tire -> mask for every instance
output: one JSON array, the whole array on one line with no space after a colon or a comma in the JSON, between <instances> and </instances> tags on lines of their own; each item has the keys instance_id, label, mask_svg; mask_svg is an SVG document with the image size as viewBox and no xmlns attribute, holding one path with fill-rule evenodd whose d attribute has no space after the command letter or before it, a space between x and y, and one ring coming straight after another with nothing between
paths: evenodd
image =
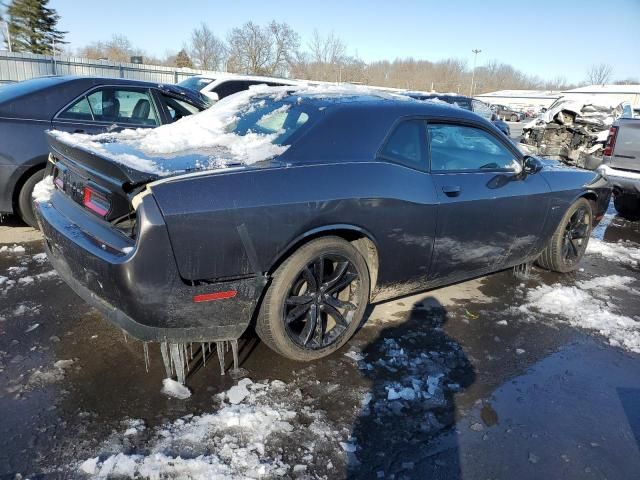
<instances>
[{"instance_id":1,"label":"tire","mask_svg":"<svg viewBox=\"0 0 640 480\"><path fill-rule=\"evenodd\" d=\"M365 259L353 245L341 238L332 236L313 240L299 248L276 270L261 305L256 322L256 333L266 345L279 354L296 361L313 361L331 354L344 345L353 335L360 325L368 304L370 288L370 277ZM321 291L314 287L321 283Z\"/></svg>"},{"instance_id":2,"label":"tire","mask_svg":"<svg viewBox=\"0 0 640 480\"><path fill-rule=\"evenodd\" d=\"M536 261L537 265L545 269L562 273L566 273L576 269L585 252L591 234L593 215L590 203L585 198L579 198L566 212L546 247Z\"/></svg>"},{"instance_id":3,"label":"tire","mask_svg":"<svg viewBox=\"0 0 640 480\"><path fill-rule=\"evenodd\" d=\"M22 186L18 195L18 214L23 221L32 227L38 229L37 222L34 211L32 197L33 190L36 184L44 178L44 169L41 169L29 176Z\"/></svg>"},{"instance_id":4,"label":"tire","mask_svg":"<svg viewBox=\"0 0 640 480\"><path fill-rule=\"evenodd\" d=\"M512 115L510 118L511 121L513 122L517 122L519 121L519 117L516 115Z\"/></svg>"},{"instance_id":5,"label":"tire","mask_svg":"<svg viewBox=\"0 0 640 480\"><path fill-rule=\"evenodd\" d=\"M621 215L635 218L640 216L640 196L633 195L621 193L614 196L614 206L617 212Z\"/></svg>"}]
</instances>

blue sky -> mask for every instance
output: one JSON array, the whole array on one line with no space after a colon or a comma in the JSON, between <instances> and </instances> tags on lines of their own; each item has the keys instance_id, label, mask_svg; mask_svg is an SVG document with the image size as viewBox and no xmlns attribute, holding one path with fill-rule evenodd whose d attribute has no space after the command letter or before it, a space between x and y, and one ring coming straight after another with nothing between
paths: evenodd
<instances>
[{"instance_id":1,"label":"blue sky","mask_svg":"<svg viewBox=\"0 0 640 480\"><path fill-rule=\"evenodd\" d=\"M546 78L561 76L573 82L583 81L588 65L604 62L613 65L614 78L640 77L640 0L528 1L477 1L463 0L427 1L409 0L377 1L321 0L317 1L191 0L172 1L158 0L51 0L50 4L61 16L60 28L69 31L67 38L73 48L98 40L105 40L115 33L127 36L134 45L156 55L179 51L194 27L204 21L221 38L232 28L250 20L263 24L273 19L291 24L306 44L315 27L323 34L333 31L347 43L350 54L356 54L365 61L409 56L431 60L452 57L467 59L471 65L473 48L481 49L478 64L494 59L510 64L524 72Z\"/></svg>"}]
</instances>

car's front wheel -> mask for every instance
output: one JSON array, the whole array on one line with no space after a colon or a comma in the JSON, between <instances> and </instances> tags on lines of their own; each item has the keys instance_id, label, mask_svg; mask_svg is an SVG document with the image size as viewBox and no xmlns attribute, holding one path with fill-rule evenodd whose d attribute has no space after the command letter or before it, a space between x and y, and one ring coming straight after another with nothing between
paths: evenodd
<instances>
[{"instance_id":1,"label":"car's front wheel","mask_svg":"<svg viewBox=\"0 0 640 480\"><path fill-rule=\"evenodd\" d=\"M18 195L18 213L22 220L33 228L38 228L37 221L35 216L32 196L35 185L43 179L44 175L44 169L41 169L29 176L23 184Z\"/></svg>"},{"instance_id":2,"label":"car's front wheel","mask_svg":"<svg viewBox=\"0 0 640 480\"><path fill-rule=\"evenodd\" d=\"M586 250L592 228L592 211L590 203L585 198L580 198L568 209L546 247L535 262L543 268L554 271L564 273L572 271L576 269Z\"/></svg>"},{"instance_id":3,"label":"car's front wheel","mask_svg":"<svg viewBox=\"0 0 640 480\"><path fill-rule=\"evenodd\" d=\"M619 214L623 216L634 217L634 218L640 216L640 196L633 195L621 193L614 196L614 206L616 210Z\"/></svg>"},{"instance_id":4,"label":"car's front wheel","mask_svg":"<svg viewBox=\"0 0 640 480\"><path fill-rule=\"evenodd\" d=\"M360 252L346 240L333 236L316 239L304 245L291 255L275 272L262 303L256 325L256 331L263 342L279 354L297 361L311 361L327 356L343 346L354 334L363 318L369 300L370 280L367 264Z\"/></svg>"},{"instance_id":5,"label":"car's front wheel","mask_svg":"<svg viewBox=\"0 0 640 480\"><path fill-rule=\"evenodd\" d=\"M510 119L512 122L516 122L519 121L519 117L516 115L512 115Z\"/></svg>"}]
</instances>

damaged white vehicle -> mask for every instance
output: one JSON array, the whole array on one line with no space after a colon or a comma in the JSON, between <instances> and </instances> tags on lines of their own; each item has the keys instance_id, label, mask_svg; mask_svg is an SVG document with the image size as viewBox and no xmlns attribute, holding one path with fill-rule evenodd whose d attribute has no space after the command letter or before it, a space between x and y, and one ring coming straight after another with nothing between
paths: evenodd
<instances>
[{"instance_id":1,"label":"damaged white vehicle","mask_svg":"<svg viewBox=\"0 0 640 480\"><path fill-rule=\"evenodd\" d=\"M598 99L592 98L586 101L579 101L560 98L544 113L524 126L521 141L521 149L527 153L556 159L568 164L592 170L597 168L602 163L602 154L610 127L617 118L621 116L625 104L620 104L615 107L598 103Z\"/></svg>"}]
</instances>

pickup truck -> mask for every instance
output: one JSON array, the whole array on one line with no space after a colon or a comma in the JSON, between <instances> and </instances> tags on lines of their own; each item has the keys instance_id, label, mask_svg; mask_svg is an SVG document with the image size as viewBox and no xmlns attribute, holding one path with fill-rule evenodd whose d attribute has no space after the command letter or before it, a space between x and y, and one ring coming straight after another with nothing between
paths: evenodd
<instances>
[{"instance_id":1,"label":"pickup truck","mask_svg":"<svg viewBox=\"0 0 640 480\"><path fill-rule=\"evenodd\" d=\"M640 116L632 114L629 118L622 117L615 121L610 129L603 153L603 162L598 169L609 181L613 188L614 198L614 205L619 214L625 216L640 217Z\"/></svg>"}]
</instances>

